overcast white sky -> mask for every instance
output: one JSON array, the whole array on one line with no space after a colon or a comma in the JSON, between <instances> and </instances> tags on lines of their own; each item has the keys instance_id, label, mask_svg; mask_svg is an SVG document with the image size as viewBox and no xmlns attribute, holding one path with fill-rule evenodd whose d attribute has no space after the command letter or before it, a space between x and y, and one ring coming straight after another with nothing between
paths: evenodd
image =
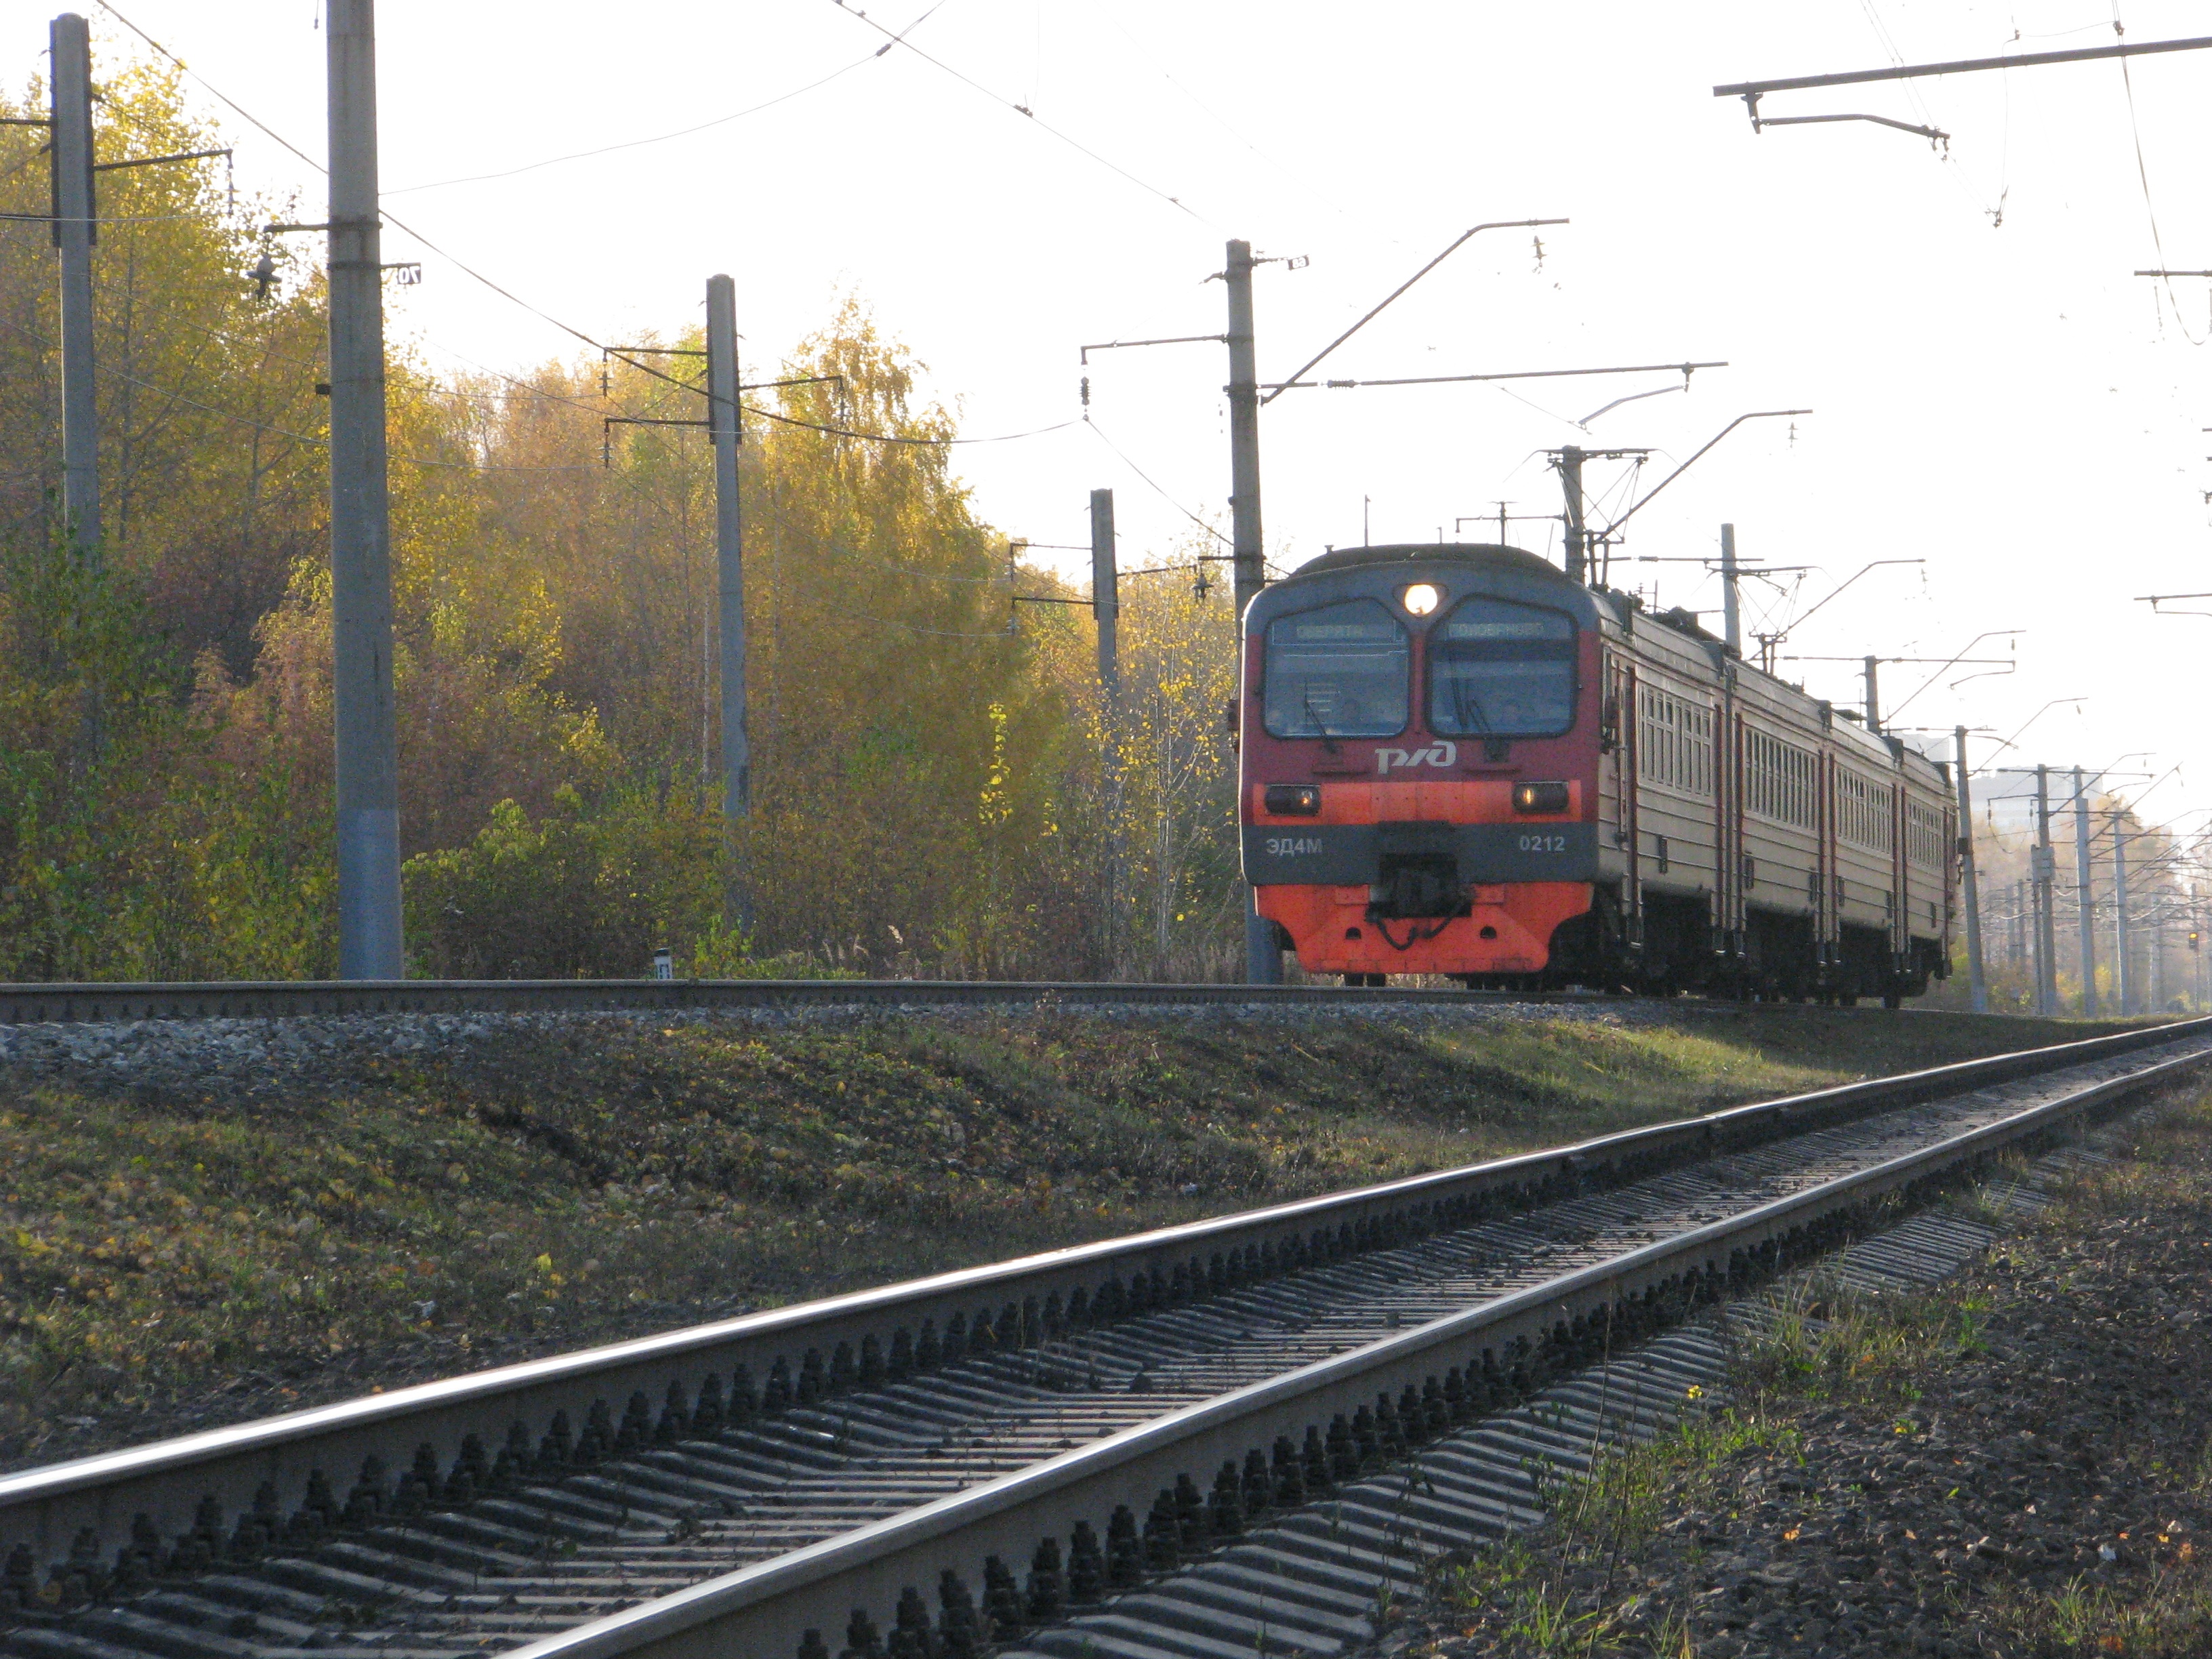
<instances>
[{"instance_id":1,"label":"overcast white sky","mask_svg":"<svg viewBox=\"0 0 2212 1659\"><path fill-rule=\"evenodd\" d=\"M920 356L971 434L1021 432L1076 418L1082 343L1220 330L1224 239L1312 263L1262 270L1257 299L1261 378L1285 374L1470 223L1564 216L1569 226L1480 236L1331 362L1358 378L1721 359L1692 388L1571 422L1667 377L1288 393L1262 417L1269 552L1285 566L1361 538L1427 540L1469 514L1558 512L1558 485L1537 452L1565 441L1651 447L1646 487L1740 412L1802 406L1810 416L1745 425L1637 518L1623 551L1668 561L1712 554L1727 519L1747 560L1817 567L1796 588L1747 590L1779 627L1873 558L1926 561L1871 573L1790 638L1787 653L1948 658L1984 629L2018 629L2018 672L1920 696L1904 721L2013 732L2051 699L2017 757L2181 774L2145 803L2161 819L2202 801L2209 619L2154 617L2133 595L2209 589L2212 282L2139 280L2139 266L2212 267L2212 52L2154 58L2106 63L1773 96L1768 115L1870 112L1948 131L1948 159L1911 135L1856 123L1753 133L1716 82L2110 42L2114 12L2089 0L1971 5L1823 0L1794 5L1172 4L1158 0L944 0L910 37L957 79L829 0L495 4L384 0L379 18L386 210L534 306L601 340L693 319L708 273L732 272L750 362L772 362L854 291ZM1088 490L1115 488L1127 564L1167 550L1197 513L1227 521L1223 349L1202 344L1106 354L1091 366L1095 422L1129 460L1082 427L957 453L984 518L1038 543L1084 542ZM311 155L324 149L320 0L120 0L128 18ZM422 286L392 292L392 328L436 364L517 368L576 349L574 341L392 230L386 258L423 258ZM313 172L210 103L236 132L241 186L299 190L304 215L320 216ZM0 0L0 75L37 73L55 0ZM2212 33L2212 6L2133 0L2119 14L2134 41ZM1696 564L1646 563L1615 575L1698 609L1719 603ZM1852 665L1790 665L1818 694L1856 702ZM101 62L137 46L115 17L88 3ZM797 94L691 134L546 166L549 159L698 125ZM876 0L870 18L903 30L930 0ZM1557 554L1556 526L1528 522L1515 539ZM1893 708L1929 671L1887 670Z\"/></svg>"}]
</instances>

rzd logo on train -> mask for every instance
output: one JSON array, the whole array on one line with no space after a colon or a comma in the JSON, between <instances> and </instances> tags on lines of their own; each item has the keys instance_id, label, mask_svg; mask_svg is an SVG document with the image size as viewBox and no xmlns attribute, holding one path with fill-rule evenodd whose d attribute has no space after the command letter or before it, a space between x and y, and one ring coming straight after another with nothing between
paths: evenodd
<instances>
[{"instance_id":1,"label":"rzd logo on train","mask_svg":"<svg viewBox=\"0 0 2212 1659\"><path fill-rule=\"evenodd\" d=\"M1424 748L1409 751L1400 748L1378 749L1375 753L1378 775L1385 775L1394 769L1401 769L1425 765L1438 768L1449 768L1456 763L1456 745L1449 742L1438 742Z\"/></svg>"}]
</instances>

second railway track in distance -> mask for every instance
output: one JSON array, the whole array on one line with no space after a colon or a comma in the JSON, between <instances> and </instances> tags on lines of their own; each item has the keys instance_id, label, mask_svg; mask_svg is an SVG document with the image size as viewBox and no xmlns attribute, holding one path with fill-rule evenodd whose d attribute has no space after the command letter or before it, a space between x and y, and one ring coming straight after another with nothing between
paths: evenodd
<instances>
[{"instance_id":1,"label":"second railway track in distance","mask_svg":"<svg viewBox=\"0 0 2212 1659\"><path fill-rule=\"evenodd\" d=\"M518 980L404 981L282 981L0 983L0 1025L398 1014L437 1015L845 1011L916 1012L956 1010L1212 1008L1236 1011L1342 1007L1393 1008L1602 1003L1632 1000L1609 994L1310 985L1294 987L1141 982L872 980Z\"/></svg>"},{"instance_id":2,"label":"second railway track in distance","mask_svg":"<svg viewBox=\"0 0 2212 1659\"><path fill-rule=\"evenodd\" d=\"M748 1659L953 1659L1103 1603L1265 1521L1294 1539L1306 1503L1841 1241L1884 1206L2212 1059L2211 1019L1885 1078L1577 1145L817 1302L0 1477L0 1653L21 1659L277 1659L295 1653L405 1655L412 1659L529 1650L538 1659L744 1654ZM1266 1586L1238 1588L1233 1563L1218 1618L1267 1640L1325 1650L1356 1630L1354 1583L1389 1583L1376 1540L1339 1516L1328 1560L1277 1559L1285 1608L1267 1639ZM1476 1480L1454 1497L1458 1513L1491 1528L1532 1519L1525 1499ZM1215 1634L1162 1638L1178 1659L1213 1659Z\"/></svg>"}]
</instances>

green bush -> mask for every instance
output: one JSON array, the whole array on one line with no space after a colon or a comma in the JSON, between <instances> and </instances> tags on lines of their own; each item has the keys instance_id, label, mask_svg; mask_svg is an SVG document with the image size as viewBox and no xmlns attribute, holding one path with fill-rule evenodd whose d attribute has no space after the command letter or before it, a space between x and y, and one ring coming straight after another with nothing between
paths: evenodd
<instances>
[{"instance_id":1,"label":"green bush","mask_svg":"<svg viewBox=\"0 0 2212 1659\"><path fill-rule=\"evenodd\" d=\"M590 807L572 787L556 791L554 811L535 821L512 799L501 801L471 843L422 854L407 861L404 874L412 973L439 978L638 977L649 974L654 950L666 945L687 957L689 942L718 930L723 861L719 816L692 790L620 790Z\"/></svg>"}]
</instances>

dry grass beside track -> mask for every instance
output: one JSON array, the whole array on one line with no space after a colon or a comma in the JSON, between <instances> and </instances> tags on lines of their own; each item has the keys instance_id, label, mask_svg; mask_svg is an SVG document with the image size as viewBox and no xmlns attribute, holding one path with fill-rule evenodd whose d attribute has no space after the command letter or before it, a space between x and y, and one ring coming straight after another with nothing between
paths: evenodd
<instances>
[{"instance_id":1,"label":"dry grass beside track","mask_svg":"<svg viewBox=\"0 0 2212 1659\"><path fill-rule=\"evenodd\" d=\"M1527 1020L1115 1021L1072 1015L781 1028L592 1018L490 1036L433 1062L376 1057L246 1098L0 1073L0 1467L19 1466L649 1329L1509 1152L1751 1099L2110 1029L1878 1011L1646 1011Z\"/></svg>"}]
</instances>

